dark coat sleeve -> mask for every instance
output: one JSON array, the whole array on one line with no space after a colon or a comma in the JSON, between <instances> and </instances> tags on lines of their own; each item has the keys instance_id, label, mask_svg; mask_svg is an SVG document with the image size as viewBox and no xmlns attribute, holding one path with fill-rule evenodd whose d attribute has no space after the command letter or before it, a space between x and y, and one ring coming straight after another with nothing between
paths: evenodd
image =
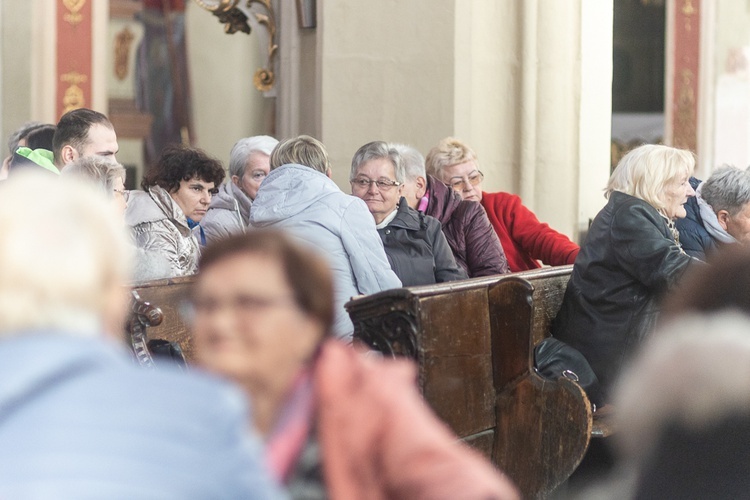
<instances>
[{"instance_id":1,"label":"dark coat sleeve","mask_svg":"<svg viewBox=\"0 0 750 500\"><path fill-rule=\"evenodd\" d=\"M488 218L484 208L477 202L468 202L461 204L466 207L462 215L462 224L465 228L466 263L470 277L488 276L508 273L509 271L507 259L498 237Z\"/></svg>"},{"instance_id":2,"label":"dark coat sleeve","mask_svg":"<svg viewBox=\"0 0 750 500\"><path fill-rule=\"evenodd\" d=\"M666 289L677 281L693 258L681 251L678 245L668 235L665 222L654 217L661 217L654 214L641 204L622 206L614 215L611 227L612 244L618 264L636 279L649 288Z\"/></svg>"},{"instance_id":3,"label":"dark coat sleeve","mask_svg":"<svg viewBox=\"0 0 750 500\"><path fill-rule=\"evenodd\" d=\"M439 221L429 216L425 216L425 222L427 225L427 238L431 243L435 267L435 279L437 283L465 279L469 278L462 268L458 266L444 234L443 234L441 225Z\"/></svg>"}]
</instances>

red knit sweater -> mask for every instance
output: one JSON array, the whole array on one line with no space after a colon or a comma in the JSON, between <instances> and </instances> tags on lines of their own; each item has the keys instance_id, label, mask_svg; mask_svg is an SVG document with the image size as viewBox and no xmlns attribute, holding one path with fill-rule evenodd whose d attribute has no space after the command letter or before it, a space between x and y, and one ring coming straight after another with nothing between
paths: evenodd
<instances>
[{"instance_id":1,"label":"red knit sweater","mask_svg":"<svg viewBox=\"0 0 750 500\"><path fill-rule=\"evenodd\" d=\"M534 214L522 204L520 197L505 192L489 193L483 192L481 204L485 209L489 219L499 238L506 255L509 267L512 272L524 271L541 267L538 261L554 266L573 264L579 252L580 248L566 236L550 228L548 224L540 222Z\"/></svg>"}]
</instances>

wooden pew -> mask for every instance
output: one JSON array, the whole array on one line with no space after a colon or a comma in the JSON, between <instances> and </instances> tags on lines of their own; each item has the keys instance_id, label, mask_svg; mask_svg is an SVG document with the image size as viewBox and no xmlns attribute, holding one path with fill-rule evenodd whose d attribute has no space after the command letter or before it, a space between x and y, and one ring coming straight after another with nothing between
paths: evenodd
<instances>
[{"instance_id":1,"label":"wooden pew","mask_svg":"<svg viewBox=\"0 0 750 500\"><path fill-rule=\"evenodd\" d=\"M128 326L128 332L132 338L141 328L145 334L145 340L160 339L179 344L188 364L193 360L192 339L189 327L185 322L184 311L180 310L188 299L196 276L185 276L187 277L172 278L139 283L134 284L132 288L134 293L131 310L131 316ZM140 348L136 347L136 354L142 364L148 366L150 362L146 359L146 354L138 352Z\"/></svg>"},{"instance_id":2,"label":"wooden pew","mask_svg":"<svg viewBox=\"0 0 750 500\"><path fill-rule=\"evenodd\" d=\"M447 423L459 437L489 457L517 483L525 498L543 498L569 477L583 458L594 429L591 406L584 392L576 383L566 379L552 381L541 378L533 369L533 346L549 335L549 325L559 308L573 266L564 266L494 277L388 291L354 299L346 304L355 326L355 337L385 354L411 357L418 363L418 384L425 398L439 417Z\"/></svg>"}]
</instances>

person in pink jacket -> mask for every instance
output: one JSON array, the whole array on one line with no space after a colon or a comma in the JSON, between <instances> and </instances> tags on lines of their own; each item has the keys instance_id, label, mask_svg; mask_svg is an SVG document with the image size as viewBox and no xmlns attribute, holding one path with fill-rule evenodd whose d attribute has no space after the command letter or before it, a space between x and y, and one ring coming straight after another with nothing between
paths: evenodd
<instances>
[{"instance_id":1,"label":"person in pink jacket","mask_svg":"<svg viewBox=\"0 0 750 500\"><path fill-rule=\"evenodd\" d=\"M524 271L541 267L541 263L553 266L573 264L581 248L566 236L552 229L548 224L540 222L534 213L522 204L521 197L506 192L487 193L482 190L482 183L484 176L480 170L475 152L467 145L451 136L440 141L428 154L426 161L427 173L436 177L459 193L464 200L478 201L485 210L489 219L499 238L511 272Z\"/></svg>"},{"instance_id":2,"label":"person in pink jacket","mask_svg":"<svg viewBox=\"0 0 750 500\"><path fill-rule=\"evenodd\" d=\"M332 278L326 262L309 247L301 246L277 230L259 229L209 245L203 253L193 298L195 351L198 363L208 370L237 382L253 400L254 415L252 423L266 439L266 456L270 470L287 489L292 498L371 499L519 499L514 484L476 452L456 440L447 427L436 418L419 395L415 385L415 369L409 361L373 359L331 337L334 314Z\"/></svg>"}]
</instances>

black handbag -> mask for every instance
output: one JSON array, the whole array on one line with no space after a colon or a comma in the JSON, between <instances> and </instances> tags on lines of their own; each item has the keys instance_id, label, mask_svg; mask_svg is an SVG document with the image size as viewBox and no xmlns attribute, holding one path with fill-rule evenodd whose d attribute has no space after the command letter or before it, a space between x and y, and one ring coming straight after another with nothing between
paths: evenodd
<instances>
[{"instance_id":1,"label":"black handbag","mask_svg":"<svg viewBox=\"0 0 750 500\"><path fill-rule=\"evenodd\" d=\"M604 404L604 394L598 379L585 357L576 349L553 337L547 337L534 348L534 369L543 377L552 380L556 380L562 377L575 381L583 388L592 404L594 411Z\"/></svg>"}]
</instances>

